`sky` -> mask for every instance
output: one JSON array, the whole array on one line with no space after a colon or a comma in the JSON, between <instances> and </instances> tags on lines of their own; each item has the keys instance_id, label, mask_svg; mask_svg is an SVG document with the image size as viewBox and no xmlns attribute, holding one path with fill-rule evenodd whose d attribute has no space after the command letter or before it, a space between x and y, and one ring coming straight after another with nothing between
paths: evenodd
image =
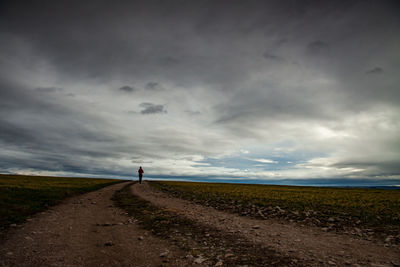
<instances>
[{"instance_id":1,"label":"sky","mask_svg":"<svg viewBox=\"0 0 400 267\"><path fill-rule=\"evenodd\" d=\"M239 181L274 181L292 179L365 179L400 181L400 6L398 1L250 1L1 1L0 9L0 173L136 178L138 166L143 166L146 177L190 180Z\"/></svg>"}]
</instances>

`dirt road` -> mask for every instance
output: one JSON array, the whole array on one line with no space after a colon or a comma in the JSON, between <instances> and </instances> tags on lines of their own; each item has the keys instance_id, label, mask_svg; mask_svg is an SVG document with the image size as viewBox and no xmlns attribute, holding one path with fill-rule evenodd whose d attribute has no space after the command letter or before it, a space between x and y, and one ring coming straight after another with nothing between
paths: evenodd
<instances>
[{"instance_id":1,"label":"dirt road","mask_svg":"<svg viewBox=\"0 0 400 267\"><path fill-rule=\"evenodd\" d=\"M69 199L62 204L35 216L28 222L11 230L7 235L7 239L0 244L0 266L161 266L186 266L190 265L185 258L186 254L182 251L171 248L167 242L154 237L141 229L121 210L113 205L112 197L115 191L122 188L125 184L117 184L100 190ZM159 257L164 253L165 257Z\"/></svg>"},{"instance_id":2,"label":"dirt road","mask_svg":"<svg viewBox=\"0 0 400 267\"><path fill-rule=\"evenodd\" d=\"M37 215L24 224L11 229L0 245L0 266L187 266L196 265L186 252L175 247L166 241L156 237L145 231L121 209L115 207L111 199L115 191L121 188L126 184L117 184L97 191L68 199L62 204ZM157 205L184 216L201 224L218 228L223 232L235 232L252 242L266 246L290 258L296 258L310 266L399 266L400 254L398 248L390 248L368 241L355 239L350 236L327 233L317 228L305 227L290 223L271 220L255 220L227 213L168 196L151 188L147 183L132 185L132 193Z\"/></svg>"}]
</instances>

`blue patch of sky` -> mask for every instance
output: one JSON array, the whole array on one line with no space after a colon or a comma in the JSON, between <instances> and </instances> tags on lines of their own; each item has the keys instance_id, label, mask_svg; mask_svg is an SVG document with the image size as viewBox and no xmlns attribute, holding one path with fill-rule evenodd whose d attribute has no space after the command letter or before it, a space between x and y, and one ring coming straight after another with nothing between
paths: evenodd
<instances>
[{"instance_id":1,"label":"blue patch of sky","mask_svg":"<svg viewBox=\"0 0 400 267\"><path fill-rule=\"evenodd\" d=\"M242 153L238 155L219 158L207 158L197 163L205 163L209 165L193 165L198 168L213 167L221 167L232 168L242 170L276 171L294 168L298 164L306 163L313 158L327 156L324 154L306 151L281 151L254 149L247 153Z\"/></svg>"}]
</instances>

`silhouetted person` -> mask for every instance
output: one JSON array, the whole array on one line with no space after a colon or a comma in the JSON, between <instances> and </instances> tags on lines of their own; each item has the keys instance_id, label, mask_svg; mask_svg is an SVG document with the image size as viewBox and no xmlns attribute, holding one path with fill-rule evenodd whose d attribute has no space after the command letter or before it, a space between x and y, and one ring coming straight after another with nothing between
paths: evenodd
<instances>
[{"instance_id":1,"label":"silhouetted person","mask_svg":"<svg viewBox=\"0 0 400 267\"><path fill-rule=\"evenodd\" d=\"M139 183L141 184L142 183L142 179L144 171L143 170L141 166L140 167L138 171L139 177Z\"/></svg>"}]
</instances>

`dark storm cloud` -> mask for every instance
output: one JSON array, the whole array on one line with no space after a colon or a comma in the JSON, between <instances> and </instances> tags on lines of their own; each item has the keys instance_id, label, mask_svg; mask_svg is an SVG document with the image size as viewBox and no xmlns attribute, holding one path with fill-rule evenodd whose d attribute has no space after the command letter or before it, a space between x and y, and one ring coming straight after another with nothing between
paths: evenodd
<instances>
[{"instance_id":1,"label":"dark storm cloud","mask_svg":"<svg viewBox=\"0 0 400 267\"><path fill-rule=\"evenodd\" d=\"M269 52L265 52L263 55L264 58L266 59L279 61L283 61L284 59L283 57L273 54Z\"/></svg>"},{"instance_id":2,"label":"dark storm cloud","mask_svg":"<svg viewBox=\"0 0 400 267\"><path fill-rule=\"evenodd\" d=\"M104 166L104 163L95 160L82 157L75 158L68 155L56 154L35 154L31 154L17 155L0 155L0 169L23 170L38 171L42 171L58 173L62 172L80 176L89 174L92 175L104 176L115 175L120 177L129 175L128 171L122 169L114 170L109 166Z\"/></svg>"},{"instance_id":3,"label":"dark storm cloud","mask_svg":"<svg viewBox=\"0 0 400 267\"><path fill-rule=\"evenodd\" d=\"M125 152L122 148L115 149L104 149L108 146L116 148L122 146L123 140L111 133L104 132L104 128L108 123L94 116L69 108L58 102L54 98L35 94L37 90L29 90L11 83L7 83L3 81L0 85L0 143L2 147L0 154L2 169L13 168L21 169L26 168L38 170L52 170L65 171L67 165L90 169L97 168L86 164L91 160L118 157ZM43 92L53 92L53 90L43 90Z\"/></svg>"},{"instance_id":4,"label":"dark storm cloud","mask_svg":"<svg viewBox=\"0 0 400 267\"><path fill-rule=\"evenodd\" d=\"M144 109L139 112L142 114L152 114L163 113L167 113L167 110L165 110L163 105L159 105L151 103L141 103L140 106L141 107Z\"/></svg>"},{"instance_id":5,"label":"dark storm cloud","mask_svg":"<svg viewBox=\"0 0 400 267\"><path fill-rule=\"evenodd\" d=\"M136 89L134 87L128 86L123 86L119 88L119 90L130 93L135 91Z\"/></svg>"},{"instance_id":6,"label":"dark storm cloud","mask_svg":"<svg viewBox=\"0 0 400 267\"><path fill-rule=\"evenodd\" d=\"M289 121L302 120L313 120L332 119L337 115L330 114L318 105L313 105L313 100L305 97L305 95L309 95L310 91L306 89L300 88L295 91L287 91L276 89L273 84L265 86L270 88L267 92L260 88L259 90L244 92L239 92L232 97L229 102L214 107L220 116L215 122L220 124L233 125L256 125L261 121L278 121L285 120ZM321 98L317 91L313 96L315 98Z\"/></svg>"},{"instance_id":7,"label":"dark storm cloud","mask_svg":"<svg viewBox=\"0 0 400 267\"><path fill-rule=\"evenodd\" d=\"M314 41L309 43L307 46L307 52L311 54L318 54L323 53L329 49L329 45L325 42L321 41L317 40L319 41Z\"/></svg>"},{"instance_id":8,"label":"dark storm cloud","mask_svg":"<svg viewBox=\"0 0 400 267\"><path fill-rule=\"evenodd\" d=\"M161 57L159 60L160 64L164 65L166 67L174 67L172 66L176 65L180 63L180 60L176 58L169 56L164 56L166 57Z\"/></svg>"},{"instance_id":9,"label":"dark storm cloud","mask_svg":"<svg viewBox=\"0 0 400 267\"><path fill-rule=\"evenodd\" d=\"M1 125L0 128L0 142L3 142L7 144L21 145L21 146L29 144L34 144L38 141L37 138L24 128L25 127L19 126L4 120L0 120Z\"/></svg>"},{"instance_id":10,"label":"dark storm cloud","mask_svg":"<svg viewBox=\"0 0 400 267\"><path fill-rule=\"evenodd\" d=\"M77 77L88 77L106 80L117 74L142 79L152 78L169 79L178 84L219 83L241 81L252 69L247 64L253 58L242 58L242 54L257 56L259 47L269 44L275 46L300 45L292 42L307 42L300 39L313 39L314 35L335 35L339 30L329 16L323 19L326 14L339 14L359 7L357 2L345 3L311 1L306 3L271 1L250 1L244 5L242 1L198 1L187 3L176 1L136 1L113 4L108 1L86 1L78 5L72 5L62 1L55 3L49 1L44 5L10 3L6 6L1 25L3 31L13 36L20 36L42 55L46 57L63 75ZM322 40L309 41L307 49L314 53L326 49L328 41ZM271 42L267 40L271 34L276 41ZM291 39L283 35L296 35ZM149 84L148 89L156 88ZM361 32L366 32L362 29L355 28ZM329 26L332 30L323 29ZM271 50L270 55L276 55ZM243 18L238 22L237 17ZM19 16L25 18L20 21ZM313 20L317 20L312 27ZM231 86L222 86L226 89Z\"/></svg>"},{"instance_id":11,"label":"dark storm cloud","mask_svg":"<svg viewBox=\"0 0 400 267\"><path fill-rule=\"evenodd\" d=\"M276 23L267 16L277 11L283 11L287 8L291 9L292 5L279 6L277 1L265 6L262 2L251 2L244 6L241 1L218 2L210 1L201 1L190 3L175 1L168 2L160 1L135 1L116 4L106 1L86 1L78 5L70 5L67 1L55 3L49 1L44 4L20 4L11 2L6 5L1 27L4 32L12 36L23 36L24 42L28 42L34 50L39 50L41 55L49 59L52 64L62 75L82 78L91 77L105 80L113 77L116 73L142 79L154 77L175 79L177 83L210 82L217 82L229 79L239 79L243 72L231 65L239 65L240 60L237 56L236 49L249 49L238 42L247 35L251 36L260 26L261 32L267 30L268 23ZM246 19L242 22L236 23L238 15ZM278 18L278 23L285 18ZM222 52L220 45L225 46ZM15 19L21 16L25 19Z\"/></svg>"},{"instance_id":12,"label":"dark storm cloud","mask_svg":"<svg viewBox=\"0 0 400 267\"><path fill-rule=\"evenodd\" d=\"M379 67L376 67L374 68L367 71L366 70L366 74L379 74L383 73L383 69Z\"/></svg>"},{"instance_id":13,"label":"dark storm cloud","mask_svg":"<svg viewBox=\"0 0 400 267\"><path fill-rule=\"evenodd\" d=\"M145 89L147 90L151 90L158 91L164 90L163 86L157 82L149 82L145 85Z\"/></svg>"},{"instance_id":14,"label":"dark storm cloud","mask_svg":"<svg viewBox=\"0 0 400 267\"><path fill-rule=\"evenodd\" d=\"M265 126L271 135L291 136L277 126L307 123L318 123L322 126L337 124L358 114L365 114L368 119L382 110L394 110L400 102L398 70L400 40L399 33L398 3L390 1L112 1L86 1L72 4L68 1L38 1L32 2L2 1L0 12L0 142L8 151L0 155L4 170L9 166L97 173L104 171L114 172L113 165L108 160L126 158L129 153L162 158L162 150L183 153L204 153L212 149L223 154L229 146L224 142L227 134L235 144L249 137L264 144L269 137L257 132ZM178 127L172 139L141 136L128 126L137 124L136 119L146 121L146 116L118 116L139 103L140 114L164 114L168 103L169 116L156 116L165 127ZM198 135L187 125L206 126L211 136ZM374 169L375 174L386 168L397 172L390 164L382 163ZM184 123L171 126L161 120L171 117ZM361 165L351 159L333 167ZM140 122L149 132L153 132L153 124ZM188 122L178 116L182 113L192 115ZM185 144L181 145L181 140L193 134L193 139L185 139ZM122 97L134 92L131 97Z\"/></svg>"},{"instance_id":15,"label":"dark storm cloud","mask_svg":"<svg viewBox=\"0 0 400 267\"><path fill-rule=\"evenodd\" d=\"M35 91L42 93L50 93L58 91L62 91L62 88L50 87L39 87L34 89L37 90Z\"/></svg>"}]
</instances>

